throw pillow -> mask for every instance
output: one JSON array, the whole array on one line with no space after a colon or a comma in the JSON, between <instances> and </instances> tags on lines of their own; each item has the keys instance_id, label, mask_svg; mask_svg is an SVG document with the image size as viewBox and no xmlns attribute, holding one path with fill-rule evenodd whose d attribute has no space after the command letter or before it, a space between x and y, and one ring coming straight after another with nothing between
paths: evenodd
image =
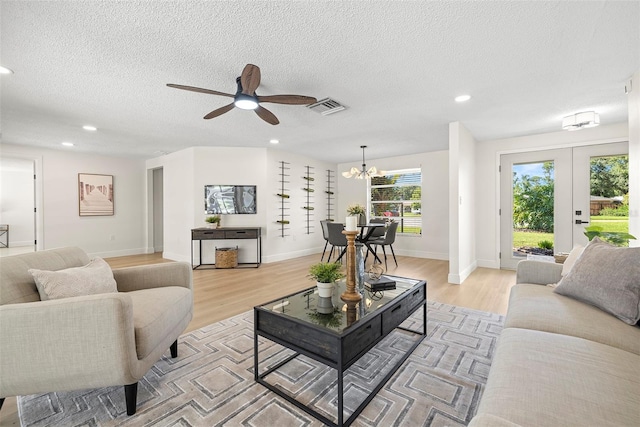
<instances>
[{"instance_id":1,"label":"throw pillow","mask_svg":"<svg viewBox=\"0 0 640 427\"><path fill-rule=\"evenodd\" d=\"M41 300L49 300L96 294L117 292L116 283L109 265L101 258L94 258L85 266L53 271L33 269L28 270L34 278Z\"/></svg>"},{"instance_id":2,"label":"throw pillow","mask_svg":"<svg viewBox=\"0 0 640 427\"><path fill-rule=\"evenodd\" d=\"M573 249L570 252L563 264L561 275L563 277L567 275L573 266L584 250L584 246L580 245L575 245Z\"/></svg>"},{"instance_id":3,"label":"throw pillow","mask_svg":"<svg viewBox=\"0 0 640 427\"><path fill-rule=\"evenodd\" d=\"M632 248L616 247L595 238L585 247L583 252L567 275L563 277L553 292L579 300L597 307L613 315L628 324L633 325L637 323L640 318L640 247Z\"/></svg>"}]
</instances>

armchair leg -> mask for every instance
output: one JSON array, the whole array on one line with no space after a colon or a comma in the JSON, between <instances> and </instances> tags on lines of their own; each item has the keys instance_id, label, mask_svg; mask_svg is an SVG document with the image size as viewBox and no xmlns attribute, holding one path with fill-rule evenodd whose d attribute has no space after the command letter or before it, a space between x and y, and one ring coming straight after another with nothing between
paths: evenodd
<instances>
[{"instance_id":1,"label":"armchair leg","mask_svg":"<svg viewBox=\"0 0 640 427\"><path fill-rule=\"evenodd\" d=\"M0 409L2 408L5 398L0 398Z\"/></svg>"},{"instance_id":2,"label":"armchair leg","mask_svg":"<svg viewBox=\"0 0 640 427\"><path fill-rule=\"evenodd\" d=\"M178 340L177 340L170 346L171 356L172 358L176 358L178 354Z\"/></svg>"},{"instance_id":3,"label":"armchair leg","mask_svg":"<svg viewBox=\"0 0 640 427\"><path fill-rule=\"evenodd\" d=\"M138 383L137 382L133 384L125 385L125 394L127 413L130 416L136 414L137 390Z\"/></svg>"}]
</instances>

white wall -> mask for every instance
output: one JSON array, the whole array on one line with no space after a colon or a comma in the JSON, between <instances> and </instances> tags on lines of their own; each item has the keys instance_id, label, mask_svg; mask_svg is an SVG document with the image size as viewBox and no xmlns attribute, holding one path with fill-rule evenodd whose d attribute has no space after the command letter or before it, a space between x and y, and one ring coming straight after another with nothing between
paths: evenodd
<instances>
[{"instance_id":1,"label":"white wall","mask_svg":"<svg viewBox=\"0 0 640 427\"><path fill-rule=\"evenodd\" d=\"M400 156L382 159L367 159L368 166L374 166L380 170L396 170L420 167L422 172L422 222L423 232L421 236L411 235L397 235L394 250L398 255L447 260L449 255L448 229L449 225L448 188L448 151L435 151L406 156ZM366 205L367 198L366 181L346 178L342 177L341 173L353 167L357 162L338 164L338 191L336 221L344 222L347 215L346 209L350 205L356 203Z\"/></svg>"},{"instance_id":2,"label":"white wall","mask_svg":"<svg viewBox=\"0 0 640 427\"><path fill-rule=\"evenodd\" d=\"M153 252L163 252L163 172L162 168L152 170L152 180L153 184L152 189L153 213L152 218L151 216L153 235Z\"/></svg>"},{"instance_id":3,"label":"white wall","mask_svg":"<svg viewBox=\"0 0 640 427\"><path fill-rule=\"evenodd\" d=\"M0 224L7 224L9 228L8 243L10 247L23 246L33 246L35 238L35 216L34 209L35 205L34 166L34 160L15 158L9 158L4 155L0 160ZM6 235L1 239L4 244Z\"/></svg>"},{"instance_id":4,"label":"white wall","mask_svg":"<svg viewBox=\"0 0 640 427\"><path fill-rule=\"evenodd\" d=\"M475 212L476 244L477 263L479 267L500 268L499 251L499 177L498 168L501 154L557 148L627 141L628 137L628 126L626 122L612 125L603 126L572 132L562 131L521 137L479 142L476 147L476 171L475 175L477 204ZM630 170L634 159L630 151Z\"/></svg>"},{"instance_id":5,"label":"white wall","mask_svg":"<svg viewBox=\"0 0 640 427\"><path fill-rule=\"evenodd\" d=\"M6 144L2 144L2 156L32 159L36 160L36 202L38 210L38 249L46 249L64 246L79 246L91 255L106 257L143 253L145 249L146 228L144 226L144 162L125 158L101 156L73 153L72 150L51 150ZM106 174L114 176L114 204L115 214L111 216L79 217L78 182L78 173Z\"/></svg>"},{"instance_id":6,"label":"white wall","mask_svg":"<svg viewBox=\"0 0 640 427\"><path fill-rule=\"evenodd\" d=\"M638 239L630 241L630 246L640 246L640 72L636 72L632 78L632 90L628 95L628 101L629 121L628 125L629 143L629 180L630 202L629 233Z\"/></svg>"},{"instance_id":7,"label":"white wall","mask_svg":"<svg viewBox=\"0 0 640 427\"><path fill-rule=\"evenodd\" d=\"M263 262L271 262L319 252L325 244L318 223L326 214L321 171L335 169L334 165L280 151L263 148L207 147L194 147L147 161L147 169L163 167L164 183L164 257L189 262L191 257L191 228L205 227L204 186L208 184L257 185L257 215L222 215L222 227L262 227L262 246ZM281 237L281 231L276 221L279 216L279 176L278 161L288 162L290 168L287 179L290 196L288 204L291 222L287 237ZM239 262L254 262L256 250L254 240L236 241L219 241L203 242L203 263L215 262L215 246L239 245ZM302 189L305 183L302 177L306 165L313 167L316 172L313 219L310 224L314 227L311 234L306 233L304 203L306 194ZM198 246L194 244L194 261L198 261Z\"/></svg>"},{"instance_id":8,"label":"white wall","mask_svg":"<svg viewBox=\"0 0 640 427\"><path fill-rule=\"evenodd\" d=\"M476 198L475 163L475 157L476 141L466 128L459 121L449 124L449 215L450 219L449 226L449 268L448 283L460 284L476 269L476 235L475 212L477 208Z\"/></svg>"}]
</instances>

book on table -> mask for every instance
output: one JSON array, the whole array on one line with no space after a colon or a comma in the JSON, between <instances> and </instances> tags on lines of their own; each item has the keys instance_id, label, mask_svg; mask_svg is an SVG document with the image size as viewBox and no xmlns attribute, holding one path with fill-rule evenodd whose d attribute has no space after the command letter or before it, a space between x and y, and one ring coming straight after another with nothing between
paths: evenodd
<instances>
[{"instance_id":1,"label":"book on table","mask_svg":"<svg viewBox=\"0 0 640 427\"><path fill-rule=\"evenodd\" d=\"M388 277L382 276L378 279L368 279L365 283L365 287L368 291L373 292L385 290L389 290L396 289L396 282Z\"/></svg>"}]
</instances>

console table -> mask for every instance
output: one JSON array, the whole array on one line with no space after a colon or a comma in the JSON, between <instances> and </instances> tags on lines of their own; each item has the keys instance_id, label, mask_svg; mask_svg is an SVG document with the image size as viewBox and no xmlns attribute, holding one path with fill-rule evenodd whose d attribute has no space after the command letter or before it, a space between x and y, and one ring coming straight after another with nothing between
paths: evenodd
<instances>
[{"instance_id":1,"label":"console table","mask_svg":"<svg viewBox=\"0 0 640 427\"><path fill-rule=\"evenodd\" d=\"M8 248L9 246L9 225L7 224L0 224L0 238L4 238L4 242L0 241L0 247L3 247Z\"/></svg>"},{"instance_id":2,"label":"console table","mask_svg":"<svg viewBox=\"0 0 640 427\"><path fill-rule=\"evenodd\" d=\"M261 227L230 227L226 228L196 228L191 230L192 235L191 252L191 263L194 270L202 266L215 266L215 264L202 264L202 240L222 240L251 239L256 240L256 261L249 263L239 263L239 266L252 266L256 268L260 266L262 260L261 243ZM195 264L193 246L194 241L198 241L199 246L198 259L197 265Z\"/></svg>"}]
</instances>

